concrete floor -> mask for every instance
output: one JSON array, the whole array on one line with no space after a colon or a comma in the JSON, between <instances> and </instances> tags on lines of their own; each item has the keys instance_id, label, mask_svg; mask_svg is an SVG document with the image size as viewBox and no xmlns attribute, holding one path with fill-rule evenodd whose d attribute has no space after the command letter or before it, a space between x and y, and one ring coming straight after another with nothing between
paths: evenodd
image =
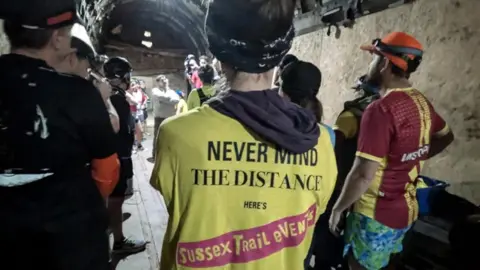
<instances>
[{"instance_id":1,"label":"concrete floor","mask_svg":"<svg viewBox=\"0 0 480 270\"><path fill-rule=\"evenodd\" d=\"M123 208L124 213L132 214L129 218L124 221L124 233L126 237L130 237L136 239L143 239L150 242L145 251L140 253L121 258L113 258L114 263L118 263L114 269L121 270L158 270L159 266L161 249L163 239L167 224L168 216L162 196L150 186L149 181L153 165L145 159L151 156L152 143L152 139L148 138L144 143L145 150L132 155L134 167L134 179L133 181L134 195L125 202Z\"/></svg>"}]
</instances>

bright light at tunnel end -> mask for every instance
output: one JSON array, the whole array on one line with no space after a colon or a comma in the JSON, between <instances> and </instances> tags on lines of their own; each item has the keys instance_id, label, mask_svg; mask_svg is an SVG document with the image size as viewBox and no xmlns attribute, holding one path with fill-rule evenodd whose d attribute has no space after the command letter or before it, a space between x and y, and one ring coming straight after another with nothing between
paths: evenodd
<instances>
[{"instance_id":1,"label":"bright light at tunnel end","mask_svg":"<svg viewBox=\"0 0 480 270\"><path fill-rule=\"evenodd\" d=\"M151 37L151 32L147 31L145 31L144 34L145 37Z\"/></svg>"},{"instance_id":2,"label":"bright light at tunnel end","mask_svg":"<svg viewBox=\"0 0 480 270\"><path fill-rule=\"evenodd\" d=\"M151 48L153 44L151 41L142 41L141 44L149 48Z\"/></svg>"}]
</instances>

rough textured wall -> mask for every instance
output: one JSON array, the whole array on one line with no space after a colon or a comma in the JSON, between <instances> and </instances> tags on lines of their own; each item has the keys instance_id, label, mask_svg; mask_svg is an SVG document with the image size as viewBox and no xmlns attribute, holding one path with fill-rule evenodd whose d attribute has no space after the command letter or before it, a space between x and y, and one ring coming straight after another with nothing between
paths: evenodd
<instances>
[{"instance_id":1,"label":"rough textured wall","mask_svg":"<svg viewBox=\"0 0 480 270\"><path fill-rule=\"evenodd\" d=\"M426 54L418 71L412 78L414 85L425 93L433 103L438 112L442 115L452 128L456 136L455 142L442 154L426 163L424 174L448 180L452 183L451 191L461 195L480 204L480 110L477 105L480 101L480 13L480 0L438 0L432 1L420 0L412 4L403 6L359 19L352 30L343 28L339 39L335 39L334 33L328 38L325 29L299 37L295 40L292 52L302 59L314 62L323 72L323 81L319 96L324 105L326 122L332 124L343 106L343 102L353 97L353 92L349 90L356 78L366 72L368 64L371 59L368 53L362 52L358 48L362 43L366 43L391 31L405 31L417 37L424 45Z\"/></svg>"},{"instance_id":2,"label":"rough textured wall","mask_svg":"<svg viewBox=\"0 0 480 270\"><path fill-rule=\"evenodd\" d=\"M163 71L178 70L183 68L183 63L184 59L182 58L169 57L151 54L144 53L140 53L137 51L126 50L122 51L110 51L106 54L111 57L114 56L119 56L127 58L133 66L135 72L139 72L144 71L151 73L155 73L155 71L161 72Z\"/></svg>"}]
</instances>

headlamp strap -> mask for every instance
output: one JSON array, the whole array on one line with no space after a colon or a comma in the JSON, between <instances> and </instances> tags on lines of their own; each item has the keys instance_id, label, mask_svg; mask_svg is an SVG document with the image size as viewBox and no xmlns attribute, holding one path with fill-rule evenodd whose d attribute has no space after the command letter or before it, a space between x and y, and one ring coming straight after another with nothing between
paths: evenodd
<instances>
[{"instance_id":1,"label":"headlamp strap","mask_svg":"<svg viewBox=\"0 0 480 270\"><path fill-rule=\"evenodd\" d=\"M375 39L372 43L379 51L395 55L403 58L404 55L412 55L416 57L423 57L423 51L419 49L409 47L399 46L389 45L384 43L379 39Z\"/></svg>"}]
</instances>

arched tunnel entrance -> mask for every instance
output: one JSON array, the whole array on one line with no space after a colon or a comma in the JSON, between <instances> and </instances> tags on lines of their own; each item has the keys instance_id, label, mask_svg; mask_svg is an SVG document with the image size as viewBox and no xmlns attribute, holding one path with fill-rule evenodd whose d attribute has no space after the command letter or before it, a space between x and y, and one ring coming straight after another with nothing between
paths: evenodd
<instances>
[{"instance_id":1,"label":"arched tunnel entrance","mask_svg":"<svg viewBox=\"0 0 480 270\"><path fill-rule=\"evenodd\" d=\"M122 55L128 58L134 66L134 75L152 75L156 73L165 73L180 72L183 68L183 61L186 55L190 53L200 55L208 53L207 43L203 34L204 9L202 8L201 1L173 1L123 0L119 1L107 0L100 1L96 0L81 0L79 4L79 12L85 21L87 28L100 52L109 55Z\"/></svg>"}]
</instances>

